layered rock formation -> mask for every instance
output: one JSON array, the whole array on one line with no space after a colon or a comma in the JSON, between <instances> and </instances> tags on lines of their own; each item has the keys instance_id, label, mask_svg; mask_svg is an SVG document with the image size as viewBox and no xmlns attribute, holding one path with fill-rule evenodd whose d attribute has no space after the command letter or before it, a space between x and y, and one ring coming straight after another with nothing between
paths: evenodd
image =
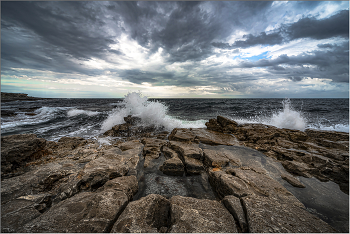
<instances>
[{"instance_id":1,"label":"layered rock formation","mask_svg":"<svg viewBox=\"0 0 350 234\"><path fill-rule=\"evenodd\" d=\"M346 165L346 134L337 133L326 134L322 141L314 136L314 132L305 133L289 130L267 130L271 127L242 126L222 117L210 121L207 129L174 129L167 138L167 133L134 131L139 128L137 119L128 116L125 124L117 125L105 135L124 137L122 141L115 142L111 145L101 145L96 141L67 137L62 138L57 142L50 142L32 135L15 135L2 138L1 229L5 232L181 232L337 232L334 228L309 212L304 205L263 167L255 164L245 165L242 160L249 155L256 155L260 152L239 145L243 143L251 147L266 147L264 153L278 149L285 154L266 154L280 161L308 167L304 172L298 167L284 166L288 172L281 173L282 178L300 189L304 186L294 175L314 176L326 180L338 181L342 188L346 188L342 172L334 169ZM338 155L331 158L320 153L324 150L330 149L329 154ZM329 174L322 172L324 167L330 168ZM295 149L296 145L304 146L303 151ZM283 150L278 141L286 144Z\"/></svg>"},{"instance_id":2,"label":"layered rock formation","mask_svg":"<svg viewBox=\"0 0 350 234\"><path fill-rule=\"evenodd\" d=\"M293 175L308 177L315 177L320 180L325 182L331 180L338 184L343 192L349 194L349 133L329 131L320 131L308 129L304 132L296 130L285 129L281 129L271 126L260 124L246 124L238 125L236 122L220 116L216 119L211 119L206 124L207 128L222 133L228 133L233 135L239 140L242 145L255 149L276 160L282 163L285 169Z\"/></svg>"}]
</instances>

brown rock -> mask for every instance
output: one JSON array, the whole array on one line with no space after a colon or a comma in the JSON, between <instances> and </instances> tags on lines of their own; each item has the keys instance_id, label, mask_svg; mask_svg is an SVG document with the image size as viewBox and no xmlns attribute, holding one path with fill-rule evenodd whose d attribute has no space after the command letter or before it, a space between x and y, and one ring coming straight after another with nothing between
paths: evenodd
<instances>
[{"instance_id":1,"label":"brown rock","mask_svg":"<svg viewBox=\"0 0 350 234\"><path fill-rule=\"evenodd\" d=\"M186 169L186 173L189 175L197 175L201 174L204 170L204 168L203 164L200 160L184 156L184 164Z\"/></svg>"},{"instance_id":2,"label":"brown rock","mask_svg":"<svg viewBox=\"0 0 350 234\"><path fill-rule=\"evenodd\" d=\"M125 209L114 225L111 231L113 233L119 232L124 233L157 233L163 230L167 231L168 221L168 215L170 207L170 202L161 195L151 194L146 197L144 197L136 201L130 202Z\"/></svg>"},{"instance_id":3,"label":"brown rock","mask_svg":"<svg viewBox=\"0 0 350 234\"><path fill-rule=\"evenodd\" d=\"M170 135L168 139L171 141L175 141L190 142L194 142L195 136L191 131L190 129L182 128L174 128Z\"/></svg>"},{"instance_id":4,"label":"brown rock","mask_svg":"<svg viewBox=\"0 0 350 234\"><path fill-rule=\"evenodd\" d=\"M167 175L178 176L182 176L184 172L184 166L182 162L179 158L178 156L174 156L173 158L167 159L159 169L161 171L165 174Z\"/></svg>"},{"instance_id":5,"label":"brown rock","mask_svg":"<svg viewBox=\"0 0 350 234\"><path fill-rule=\"evenodd\" d=\"M221 151L216 151L208 149L204 149L203 151L204 161L205 165L209 167L222 167L228 164L229 160L224 153L220 152Z\"/></svg>"},{"instance_id":6,"label":"brown rock","mask_svg":"<svg viewBox=\"0 0 350 234\"><path fill-rule=\"evenodd\" d=\"M92 232L109 232L115 220L126 206L129 200L127 195L128 191L138 187L137 184L136 177L132 176L133 179L126 180L120 177L115 179L95 192L82 192L53 206L46 212L17 230L17 232L54 232L58 233L63 232L83 232L87 233ZM123 187L119 185L123 183Z\"/></svg>"},{"instance_id":7,"label":"brown rock","mask_svg":"<svg viewBox=\"0 0 350 234\"><path fill-rule=\"evenodd\" d=\"M204 144L213 145L238 145L238 141L237 140L234 136L227 134L210 130L206 129L192 129L191 133L192 132L195 136L195 140L196 139L202 143Z\"/></svg>"},{"instance_id":8,"label":"brown rock","mask_svg":"<svg viewBox=\"0 0 350 234\"><path fill-rule=\"evenodd\" d=\"M244 212L241 204L240 199L234 196L230 195L231 196L225 196L223 200L222 201L225 206L227 209L234 217L237 221L241 230L239 231L244 232L248 232L248 227Z\"/></svg>"},{"instance_id":9,"label":"brown rock","mask_svg":"<svg viewBox=\"0 0 350 234\"><path fill-rule=\"evenodd\" d=\"M246 209L249 232L254 233L285 233L289 232L294 233L310 233L314 232L319 233L331 233L336 232L332 227L320 219L314 216L300 206L293 205L292 203L282 203L278 200L268 197L252 195L241 198L245 211Z\"/></svg>"},{"instance_id":10,"label":"brown rock","mask_svg":"<svg viewBox=\"0 0 350 234\"><path fill-rule=\"evenodd\" d=\"M14 170L20 169L24 167L26 163L33 161L42 157L48 153L45 149L46 144L46 140L41 138L37 138L35 134L22 134L18 135L13 135L1 137L1 174L14 172Z\"/></svg>"},{"instance_id":11,"label":"brown rock","mask_svg":"<svg viewBox=\"0 0 350 234\"><path fill-rule=\"evenodd\" d=\"M171 226L169 232L172 233L183 233L187 232L200 233L213 233L217 232L226 233L237 233L237 230L234 219L230 213L225 209L223 205L216 201L212 200L191 198L191 197L174 196L170 199L171 205Z\"/></svg>"},{"instance_id":12,"label":"brown rock","mask_svg":"<svg viewBox=\"0 0 350 234\"><path fill-rule=\"evenodd\" d=\"M326 139L332 141L349 141L349 134L344 132L329 131L319 130L306 129L305 132L308 136L317 139Z\"/></svg>"},{"instance_id":13,"label":"brown rock","mask_svg":"<svg viewBox=\"0 0 350 234\"><path fill-rule=\"evenodd\" d=\"M281 178L285 180L290 184L295 187L304 188L305 188L305 185L300 182L299 180L294 177L290 176L286 174L282 174L281 177Z\"/></svg>"},{"instance_id":14,"label":"brown rock","mask_svg":"<svg viewBox=\"0 0 350 234\"><path fill-rule=\"evenodd\" d=\"M190 144L179 142L174 141L170 141L168 145L169 147L180 154L180 157L187 157L200 160L202 159L202 151L199 147L199 144Z\"/></svg>"}]
</instances>

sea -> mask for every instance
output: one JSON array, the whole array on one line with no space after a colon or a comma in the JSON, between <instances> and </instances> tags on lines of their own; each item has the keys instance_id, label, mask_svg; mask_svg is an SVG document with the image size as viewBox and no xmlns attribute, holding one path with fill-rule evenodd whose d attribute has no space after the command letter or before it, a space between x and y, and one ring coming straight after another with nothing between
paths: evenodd
<instances>
[{"instance_id":1,"label":"sea","mask_svg":"<svg viewBox=\"0 0 350 234\"><path fill-rule=\"evenodd\" d=\"M123 98L115 98L111 99L101 98L58 98L38 100L34 101L22 100L1 103L1 111L14 111L18 115L1 117L1 136L16 134L31 133L47 140L56 141L65 136L78 137L101 140L108 143L108 139L103 139L102 134L116 125L124 123L124 117L128 115L138 116L142 119L142 125L156 125L159 129L170 131L175 128L205 128L205 122L220 115L241 123L260 123L275 126L279 128L284 128L301 130L310 129L327 130L345 132L349 132L349 99L324 98L316 99L301 99L289 98L281 99L277 98L241 99L155 99L144 96L140 93L133 92L128 94Z\"/></svg>"}]
</instances>

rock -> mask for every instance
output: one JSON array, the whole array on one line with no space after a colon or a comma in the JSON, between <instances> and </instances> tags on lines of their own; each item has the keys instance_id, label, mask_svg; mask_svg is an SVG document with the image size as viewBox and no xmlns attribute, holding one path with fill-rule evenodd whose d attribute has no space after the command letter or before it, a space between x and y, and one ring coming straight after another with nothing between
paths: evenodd
<instances>
[{"instance_id":1,"label":"rock","mask_svg":"<svg viewBox=\"0 0 350 234\"><path fill-rule=\"evenodd\" d=\"M305 188L305 185L300 182L299 180L294 177L290 176L286 174L282 174L281 177L281 178L285 180L290 184L295 187L304 188Z\"/></svg>"},{"instance_id":2,"label":"rock","mask_svg":"<svg viewBox=\"0 0 350 234\"><path fill-rule=\"evenodd\" d=\"M182 128L175 128L171 133L168 138L171 141L178 141L190 143L195 141L195 136L190 129Z\"/></svg>"},{"instance_id":3,"label":"rock","mask_svg":"<svg viewBox=\"0 0 350 234\"><path fill-rule=\"evenodd\" d=\"M173 141L169 141L169 142L168 146L173 150L179 153L180 157L186 157L201 160L202 158L202 151L199 147L199 144L190 143L190 144L179 142Z\"/></svg>"},{"instance_id":4,"label":"rock","mask_svg":"<svg viewBox=\"0 0 350 234\"><path fill-rule=\"evenodd\" d=\"M145 145L143 149L143 155L145 159L144 166L145 168L150 166L150 162L154 159L158 159L161 154L161 147L166 144L166 142L165 140L149 138L143 138L141 142Z\"/></svg>"},{"instance_id":5,"label":"rock","mask_svg":"<svg viewBox=\"0 0 350 234\"><path fill-rule=\"evenodd\" d=\"M14 170L22 169L26 163L33 161L44 156L48 154L48 152L45 148L46 144L46 140L41 138L37 138L36 134L22 134L18 135L13 135L1 137L1 172L3 178L3 174L14 172Z\"/></svg>"},{"instance_id":6,"label":"rock","mask_svg":"<svg viewBox=\"0 0 350 234\"><path fill-rule=\"evenodd\" d=\"M282 203L278 200L268 197L254 195L242 197L243 208L246 212L249 229L249 232L254 233L264 233L262 232L271 233L285 233L289 232L294 233L309 233L313 232L320 233L326 232L331 233L336 232L333 228L320 219L314 216L300 206L293 205L292 203Z\"/></svg>"},{"instance_id":7,"label":"rock","mask_svg":"<svg viewBox=\"0 0 350 234\"><path fill-rule=\"evenodd\" d=\"M237 140L234 136L227 134L219 132L213 131L206 129L192 129L191 132L196 136L195 139L200 142L204 144L213 145L238 145L238 141Z\"/></svg>"},{"instance_id":8,"label":"rock","mask_svg":"<svg viewBox=\"0 0 350 234\"><path fill-rule=\"evenodd\" d=\"M243 197L253 193L252 189L241 179L232 175L228 174L223 171L219 170L215 171L216 170L209 170L209 179L210 183L217 193L220 198L224 198L224 197L229 195L233 195L237 197Z\"/></svg>"},{"instance_id":9,"label":"rock","mask_svg":"<svg viewBox=\"0 0 350 234\"><path fill-rule=\"evenodd\" d=\"M80 184L80 189L86 190L87 189L91 190L95 190L100 187L109 180L126 175L128 172L129 168L126 162L122 162L115 157L111 156L102 156L85 165L82 173L81 174L82 178Z\"/></svg>"},{"instance_id":10,"label":"rock","mask_svg":"<svg viewBox=\"0 0 350 234\"><path fill-rule=\"evenodd\" d=\"M119 144L118 143L118 147L123 151L125 151L131 149L142 147L144 145L138 140L131 140L133 141L129 141Z\"/></svg>"},{"instance_id":11,"label":"rock","mask_svg":"<svg viewBox=\"0 0 350 234\"><path fill-rule=\"evenodd\" d=\"M237 221L241 230L239 231L242 232L248 232L248 227L244 212L241 204L240 199L234 196L230 195L231 196L225 196L223 200L222 201L225 206L227 209L233 216Z\"/></svg>"},{"instance_id":12,"label":"rock","mask_svg":"<svg viewBox=\"0 0 350 234\"><path fill-rule=\"evenodd\" d=\"M225 127L229 125L233 125L235 127L239 126L238 125L238 123L234 121L227 118L221 116L217 116L217 121L221 126L225 128Z\"/></svg>"},{"instance_id":13,"label":"rock","mask_svg":"<svg viewBox=\"0 0 350 234\"><path fill-rule=\"evenodd\" d=\"M61 146L62 144L64 148L73 149L74 149L80 146L87 144L89 142L85 139L80 137L63 137L58 140L58 144L59 142Z\"/></svg>"},{"instance_id":14,"label":"rock","mask_svg":"<svg viewBox=\"0 0 350 234\"><path fill-rule=\"evenodd\" d=\"M349 134L344 132L328 131L322 130L318 130L306 129L305 132L308 136L317 139L326 139L332 141L349 141Z\"/></svg>"},{"instance_id":15,"label":"rock","mask_svg":"<svg viewBox=\"0 0 350 234\"><path fill-rule=\"evenodd\" d=\"M226 155L219 151L216 151L208 149L204 149L203 152L204 160L204 164L208 167L222 167L228 164L229 163L229 159L227 159Z\"/></svg>"},{"instance_id":16,"label":"rock","mask_svg":"<svg viewBox=\"0 0 350 234\"><path fill-rule=\"evenodd\" d=\"M162 196L155 194L151 194L136 201L130 202L127 206L114 225L111 231L113 233L146 233L144 232L152 233L156 233L167 230L168 222L168 215L170 208L170 202Z\"/></svg>"},{"instance_id":17,"label":"rock","mask_svg":"<svg viewBox=\"0 0 350 234\"><path fill-rule=\"evenodd\" d=\"M171 158L176 157L174 156L178 157L178 154L173 150L166 146L162 146L161 149L161 150L163 153L166 159L167 157L167 159Z\"/></svg>"},{"instance_id":18,"label":"rock","mask_svg":"<svg viewBox=\"0 0 350 234\"><path fill-rule=\"evenodd\" d=\"M46 208L46 204L43 200L45 195L36 195L32 196L20 197L5 204L1 205L1 214L2 212L1 221L1 232L17 232L17 230L25 224L36 218L40 216L42 212L40 211L44 211L44 204ZM48 197L47 202L50 201L51 196L46 196Z\"/></svg>"},{"instance_id":19,"label":"rock","mask_svg":"<svg viewBox=\"0 0 350 234\"><path fill-rule=\"evenodd\" d=\"M302 176L309 178L312 177L309 173L310 169L307 164L299 162L293 161L283 161L281 163L286 170L287 171L292 174Z\"/></svg>"},{"instance_id":20,"label":"rock","mask_svg":"<svg viewBox=\"0 0 350 234\"><path fill-rule=\"evenodd\" d=\"M316 139L317 144L324 147L338 149L342 150L347 151L349 150L349 146L348 141L345 145L343 142L340 143L332 141L325 139Z\"/></svg>"},{"instance_id":21,"label":"rock","mask_svg":"<svg viewBox=\"0 0 350 234\"><path fill-rule=\"evenodd\" d=\"M136 177L132 176L134 179L125 180L121 177L115 179L95 192L82 192L51 207L51 209L27 224L15 231L18 232L54 232L58 233L63 232L83 232L87 233L94 232L109 232L118 216L120 215L126 206L129 200L127 193L133 188L137 187L137 182ZM123 187L119 185L123 183Z\"/></svg>"},{"instance_id":22,"label":"rock","mask_svg":"<svg viewBox=\"0 0 350 234\"><path fill-rule=\"evenodd\" d=\"M298 130L294 130L286 129L285 131L288 133L291 140L291 141L295 142L299 142L299 141L303 142L307 140L308 139L308 135L307 134L303 132Z\"/></svg>"},{"instance_id":23,"label":"rock","mask_svg":"<svg viewBox=\"0 0 350 234\"><path fill-rule=\"evenodd\" d=\"M223 205L216 201L212 200L191 198L191 197L174 196L170 199L171 205L171 209L170 213L171 219L170 233L183 233L187 232L200 233L209 233L220 232L222 233L237 232L237 230L234 219L230 213L225 209Z\"/></svg>"},{"instance_id":24,"label":"rock","mask_svg":"<svg viewBox=\"0 0 350 234\"><path fill-rule=\"evenodd\" d=\"M197 175L201 174L204 170L204 168L203 164L200 160L192 158L185 156L183 157L185 162L183 162L185 166L186 170L186 174L189 175Z\"/></svg>"},{"instance_id":25,"label":"rock","mask_svg":"<svg viewBox=\"0 0 350 234\"><path fill-rule=\"evenodd\" d=\"M208 130L216 131L218 132L222 132L223 130L222 126L218 123L216 119L209 119L209 122L205 123L205 126L206 124Z\"/></svg>"},{"instance_id":26,"label":"rock","mask_svg":"<svg viewBox=\"0 0 350 234\"><path fill-rule=\"evenodd\" d=\"M176 176L182 176L184 172L184 166L182 162L179 158L178 156L174 156L173 158L167 159L159 169L161 171L165 174L167 175Z\"/></svg>"},{"instance_id":27,"label":"rock","mask_svg":"<svg viewBox=\"0 0 350 234\"><path fill-rule=\"evenodd\" d=\"M133 125L137 125L135 124L141 123L142 118L141 120L141 118L130 115L126 116L128 117L124 117L124 121L128 124Z\"/></svg>"}]
</instances>

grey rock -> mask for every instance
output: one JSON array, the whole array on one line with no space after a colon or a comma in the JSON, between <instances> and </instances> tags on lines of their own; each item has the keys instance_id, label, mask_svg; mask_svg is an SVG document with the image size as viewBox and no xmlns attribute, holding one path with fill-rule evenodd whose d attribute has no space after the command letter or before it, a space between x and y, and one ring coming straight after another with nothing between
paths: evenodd
<instances>
[{"instance_id":1,"label":"grey rock","mask_svg":"<svg viewBox=\"0 0 350 234\"><path fill-rule=\"evenodd\" d=\"M188 197L175 196L170 199L171 205L171 226L169 232L174 233L183 233L187 232L202 233L209 233L220 232L222 233L237 232L237 230L233 216L228 212L222 204L217 201L204 199L199 199Z\"/></svg>"},{"instance_id":2,"label":"grey rock","mask_svg":"<svg viewBox=\"0 0 350 234\"><path fill-rule=\"evenodd\" d=\"M129 203L114 225L111 231L113 233L154 233L163 232L167 230L168 222L168 216L170 208L170 202L161 195L151 194L146 197L140 199Z\"/></svg>"},{"instance_id":3,"label":"grey rock","mask_svg":"<svg viewBox=\"0 0 350 234\"><path fill-rule=\"evenodd\" d=\"M230 195L231 196L226 196L222 201L225 206L227 209L234 217L237 221L241 230L241 232L246 232L248 231L248 227L244 212L241 204L240 199L234 196Z\"/></svg>"}]
</instances>

